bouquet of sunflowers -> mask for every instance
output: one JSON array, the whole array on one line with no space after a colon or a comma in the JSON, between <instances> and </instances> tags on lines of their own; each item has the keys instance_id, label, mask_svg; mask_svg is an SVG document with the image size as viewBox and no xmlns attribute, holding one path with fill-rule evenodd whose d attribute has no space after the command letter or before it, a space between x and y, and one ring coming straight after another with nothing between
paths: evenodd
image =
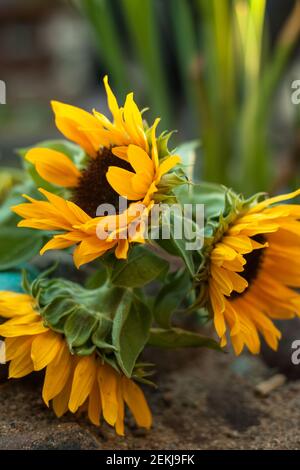
<instances>
[{"instance_id":1,"label":"bouquet of sunflowers","mask_svg":"<svg viewBox=\"0 0 300 470\"><path fill-rule=\"evenodd\" d=\"M247 199L224 186L207 183L196 184L191 180L186 156L170 149L171 133L158 131L159 118L152 125L146 122L131 93L127 95L124 105L120 107L105 76L104 81L111 119L95 110L91 113L63 103L52 102L56 125L66 140L47 141L20 152L24 163L24 173L17 172L1 184L1 270L8 271L24 265L22 279L11 288L0 291L0 336L5 339L5 358L9 365L9 378L19 378L45 369L42 397L47 407L51 403L57 417L84 409L93 424L100 425L102 417L120 435L124 434L125 404L129 409L139 427L151 428L152 416L143 391L144 386L152 385L153 365L143 361L143 351L148 345L160 348L208 347L219 353L231 345L238 356L245 347L253 354L259 354L261 337L275 351L282 334L271 320L292 318L300 313L300 296L294 289L300 287L299 245L300 241L300 206L291 202L300 192L268 198L263 192ZM55 267L38 271L32 259L51 250L72 253L75 267L84 271L84 282L75 282L55 275Z\"/></svg>"}]
</instances>

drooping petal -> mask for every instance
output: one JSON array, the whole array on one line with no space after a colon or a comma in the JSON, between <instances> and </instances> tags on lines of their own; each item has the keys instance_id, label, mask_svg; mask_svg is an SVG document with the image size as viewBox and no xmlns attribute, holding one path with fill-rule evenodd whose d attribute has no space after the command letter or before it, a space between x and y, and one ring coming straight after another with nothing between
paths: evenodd
<instances>
[{"instance_id":1,"label":"drooping petal","mask_svg":"<svg viewBox=\"0 0 300 470\"><path fill-rule=\"evenodd\" d=\"M67 345L64 340L61 345L61 349L54 359L48 364L46 371L42 395L45 403L48 407L50 401L62 391L66 384L68 379L71 372L72 364L71 356Z\"/></svg>"},{"instance_id":2,"label":"drooping petal","mask_svg":"<svg viewBox=\"0 0 300 470\"><path fill-rule=\"evenodd\" d=\"M80 172L70 158L60 152L51 149L43 148L34 148L28 151L25 158L35 166L37 171L42 178L51 183L64 187L75 187L77 184L80 176Z\"/></svg>"},{"instance_id":3,"label":"drooping petal","mask_svg":"<svg viewBox=\"0 0 300 470\"><path fill-rule=\"evenodd\" d=\"M47 366L58 354L62 346L62 340L59 335L51 330L47 330L44 334L37 335L33 342L32 341L31 357L35 370L40 370Z\"/></svg>"},{"instance_id":4,"label":"drooping petal","mask_svg":"<svg viewBox=\"0 0 300 470\"><path fill-rule=\"evenodd\" d=\"M94 356L87 356L80 358L75 368L70 397L69 404L69 408L72 413L76 412L79 407L83 404L89 395L92 389L96 376L96 362Z\"/></svg>"},{"instance_id":5,"label":"drooping petal","mask_svg":"<svg viewBox=\"0 0 300 470\"><path fill-rule=\"evenodd\" d=\"M108 365L104 364L104 365L98 368L98 382L100 390L103 414L105 421L112 426L115 426L118 416L118 408L117 385L117 373Z\"/></svg>"},{"instance_id":6,"label":"drooping petal","mask_svg":"<svg viewBox=\"0 0 300 470\"><path fill-rule=\"evenodd\" d=\"M128 377L122 376L123 396L126 403L130 409L133 415L138 426L143 427L149 429L152 424L152 416L146 400L144 394L141 389L134 381L127 378Z\"/></svg>"}]
</instances>

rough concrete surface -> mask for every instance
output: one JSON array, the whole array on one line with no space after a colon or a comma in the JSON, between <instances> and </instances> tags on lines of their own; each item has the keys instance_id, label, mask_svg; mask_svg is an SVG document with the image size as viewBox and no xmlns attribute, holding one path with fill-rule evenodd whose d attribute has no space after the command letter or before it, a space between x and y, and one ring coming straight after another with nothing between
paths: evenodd
<instances>
[{"instance_id":1,"label":"rough concrete surface","mask_svg":"<svg viewBox=\"0 0 300 470\"><path fill-rule=\"evenodd\" d=\"M59 420L43 403L41 397L42 375L34 374L27 378L8 382L3 379L0 385L0 449L195 449L300 449L300 381L289 382L271 393L266 399L255 395L254 385L273 374L259 359L246 356L236 359L229 354L223 354L210 351L189 350L185 351L159 353L158 358L155 351L150 352L151 359L157 359L159 365L155 379L158 384L158 390L145 388L153 413L155 426L148 432L135 428L132 418L127 416L126 437L118 437L110 427L104 424L99 428L89 424L84 416L74 416L70 414Z\"/></svg>"}]
</instances>

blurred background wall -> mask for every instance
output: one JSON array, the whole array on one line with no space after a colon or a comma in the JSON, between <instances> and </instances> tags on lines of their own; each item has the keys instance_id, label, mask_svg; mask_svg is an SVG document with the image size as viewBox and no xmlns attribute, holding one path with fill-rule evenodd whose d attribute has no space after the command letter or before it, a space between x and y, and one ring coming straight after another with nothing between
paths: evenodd
<instances>
[{"instance_id":1,"label":"blurred background wall","mask_svg":"<svg viewBox=\"0 0 300 470\"><path fill-rule=\"evenodd\" d=\"M157 114L163 118L161 128L177 129L178 133L173 138L174 145L188 140L191 160L196 162L193 176L227 184L246 193L264 190L275 192L300 184L300 105L293 104L291 98L293 80L300 80L300 3L295 0L60 0L0 0L0 79L5 81L7 89L7 105L0 105L0 163L2 167L20 165L14 149L32 145L44 139L58 137L49 103L52 98L87 108L107 109L101 79L107 73L120 101L124 99L126 92L134 90L139 106L151 108L146 115L150 122Z\"/></svg>"}]
</instances>

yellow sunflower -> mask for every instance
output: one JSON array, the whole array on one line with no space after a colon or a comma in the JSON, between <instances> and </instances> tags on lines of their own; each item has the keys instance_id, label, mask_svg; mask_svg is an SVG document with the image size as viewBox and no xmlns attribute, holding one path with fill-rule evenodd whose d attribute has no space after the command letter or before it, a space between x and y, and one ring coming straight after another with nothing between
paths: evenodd
<instances>
[{"instance_id":1,"label":"yellow sunflower","mask_svg":"<svg viewBox=\"0 0 300 470\"><path fill-rule=\"evenodd\" d=\"M159 120L157 118L151 128L147 129L143 122L142 115L134 101L132 93L128 94L124 106L120 107L108 84L107 76L104 80L108 101L108 105L113 117L112 121L95 110L92 114L72 106L52 101L57 127L66 137L82 147L88 156L87 162L84 168L78 168L72 160L64 153L47 148L32 148L26 155L26 159L33 164L41 177L48 182L68 190L71 197L62 197L43 189L39 190L46 199L37 200L24 195L28 201L11 209L23 218L18 226L59 232L41 250L42 255L46 250L63 249L75 245L74 260L77 267L93 260L111 249L115 249L116 258L126 258L130 242L144 243L145 237L143 220L147 218L160 184L162 177L181 161L178 156L159 155L156 131ZM115 214L106 217L101 214L97 218L97 208L104 204L109 204L115 208ZM119 198L125 198L129 203L128 209L119 212ZM107 235L99 237L97 230L98 225L105 227L109 224L113 229L106 228Z\"/></svg>"},{"instance_id":2,"label":"yellow sunflower","mask_svg":"<svg viewBox=\"0 0 300 470\"><path fill-rule=\"evenodd\" d=\"M229 326L231 340L236 354L240 354L245 344L254 355L260 352L260 332L271 349L276 350L281 334L271 319L288 319L300 314L300 295L291 288L300 288L300 205L288 204L273 205L300 195L299 190L292 193L267 199L243 211L231 222L222 235L214 245L210 255L209 296L214 318L214 324L222 346L226 346L226 331Z\"/></svg>"},{"instance_id":3,"label":"yellow sunflower","mask_svg":"<svg viewBox=\"0 0 300 470\"><path fill-rule=\"evenodd\" d=\"M45 369L45 376L42 395L47 407L51 399L55 414L60 417L68 411L74 413L78 410L87 410L88 416L91 422L96 425L100 425L101 415L107 423L114 427L119 435L124 435L124 403L129 407L139 427L150 428L152 421L151 413L141 389L134 381L119 373L109 365L102 362L96 354L82 357L71 354L63 335L55 332L45 326L41 317L34 307L34 302L30 295L10 292L1 292L0 303L0 317L9 319L0 326L0 335L5 337L6 355L6 360L10 361L9 368L9 378L19 378L27 375L34 371Z\"/></svg>"}]
</instances>

